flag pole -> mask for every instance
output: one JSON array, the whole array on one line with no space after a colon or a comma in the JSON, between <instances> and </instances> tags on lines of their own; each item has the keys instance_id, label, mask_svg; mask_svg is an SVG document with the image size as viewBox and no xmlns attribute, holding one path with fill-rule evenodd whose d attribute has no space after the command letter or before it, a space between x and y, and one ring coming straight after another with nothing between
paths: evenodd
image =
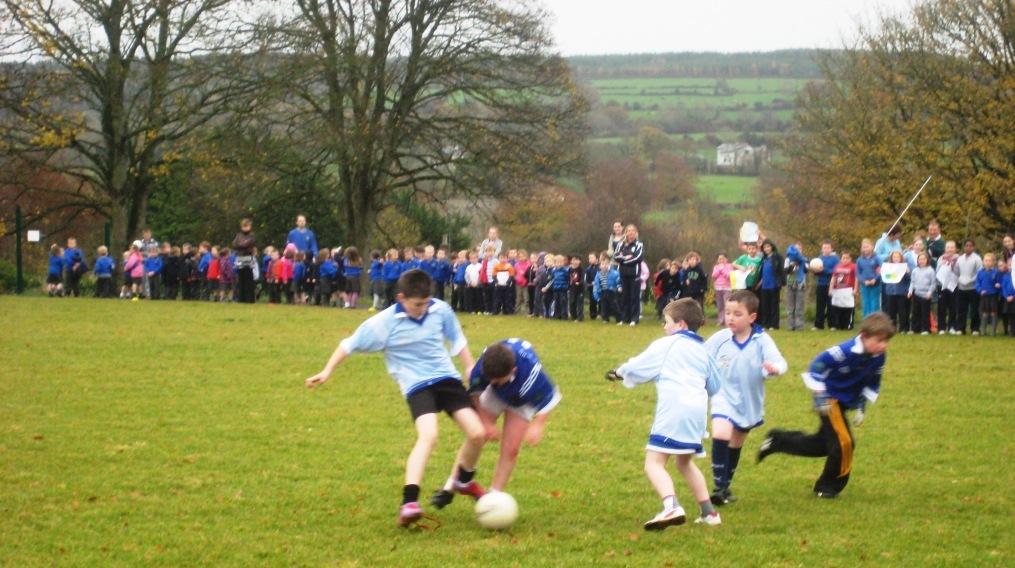
<instances>
[{"instance_id":1,"label":"flag pole","mask_svg":"<svg viewBox=\"0 0 1015 568\"><path fill-rule=\"evenodd\" d=\"M931 180L932 176L928 176L928 177L920 188L916 193L890 228L887 233L890 234L917 198Z\"/></svg>"}]
</instances>

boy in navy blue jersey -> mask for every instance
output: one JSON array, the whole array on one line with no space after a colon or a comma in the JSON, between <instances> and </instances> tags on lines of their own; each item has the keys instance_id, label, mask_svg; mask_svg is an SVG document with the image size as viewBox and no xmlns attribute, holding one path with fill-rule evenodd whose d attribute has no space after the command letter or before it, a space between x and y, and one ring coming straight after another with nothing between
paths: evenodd
<instances>
[{"instance_id":1,"label":"boy in navy blue jersey","mask_svg":"<svg viewBox=\"0 0 1015 568\"><path fill-rule=\"evenodd\" d=\"M407 460L402 504L398 516L399 525L407 527L423 518L424 514L418 503L419 487L438 434L437 413L443 411L453 418L466 437L456 461L460 466L455 488L456 492L479 498L486 491L474 481L475 470L486 436L484 425L477 414L451 357L459 356L467 375L471 374L475 364L459 322L448 304L431 297L432 280L423 270L408 270L397 280L397 292L394 304L366 320L352 335L341 342L329 359L323 370L305 381L308 388L325 383L336 367L354 352L370 353L383 351L388 370L406 399L417 430L417 441Z\"/></svg>"},{"instance_id":2,"label":"boy in navy blue jersey","mask_svg":"<svg viewBox=\"0 0 1015 568\"><path fill-rule=\"evenodd\" d=\"M523 441L534 446L542 440L545 424L550 413L562 399L556 386L545 372L531 343L522 339L512 338L495 343L487 347L472 370L468 391L486 430L486 437L488 441L500 440L500 456L494 471L491 491L503 491L511 476ZM440 509L451 502L457 489L458 466L456 466L446 485L431 497L431 503ZM496 425L497 418L503 414L504 418L501 432Z\"/></svg>"},{"instance_id":3,"label":"boy in navy blue jersey","mask_svg":"<svg viewBox=\"0 0 1015 568\"><path fill-rule=\"evenodd\" d=\"M815 358L807 372L803 374L805 385L813 391L814 407L820 418L820 429L813 435L798 431L771 430L759 449L758 462L778 452L805 457L826 457L824 469L814 486L814 492L820 498L836 498L847 485L852 467L854 442L846 417L846 410L855 410L852 421L854 426L859 427L864 420L866 403L875 403L879 393L888 343L896 331L891 318L883 312L874 312L866 317L861 324L859 336L827 349Z\"/></svg>"}]
</instances>

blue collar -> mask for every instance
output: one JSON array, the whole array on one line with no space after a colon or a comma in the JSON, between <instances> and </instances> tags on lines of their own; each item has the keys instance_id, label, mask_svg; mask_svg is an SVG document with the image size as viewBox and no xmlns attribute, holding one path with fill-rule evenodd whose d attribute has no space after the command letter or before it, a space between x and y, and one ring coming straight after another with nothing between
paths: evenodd
<instances>
[{"instance_id":1,"label":"blue collar","mask_svg":"<svg viewBox=\"0 0 1015 568\"><path fill-rule=\"evenodd\" d=\"M742 343L738 342L734 334L731 334L731 339L732 343L742 350L750 343L752 339L758 335L762 334L764 331L759 324L754 324L751 333L746 340Z\"/></svg>"},{"instance_id":2,"label":"blue collar","mask_svg":"<svg viewBox=\"0 0 1015 568\"><path fill-rule=\"evenodd\" d=\"M417 319L413 318L406 312L401 303L396 301L395 306L395 318L406 319L419 325L422 325L428 314L434 310L435 306L435 301L431 299L426 310L421 318Z\"/></svg>"},{"instance_id":3,"label":"blue collar","mask_svg":"<svg viewBox=\"0 0 1015 568\"><path fill-rule=\"evenodd\" d=\"M673 336L680 335L696 341L700 343L704 342L703 338L695 332L690 330L681 330L669 335Z\"/></svg>"}]
</instances>

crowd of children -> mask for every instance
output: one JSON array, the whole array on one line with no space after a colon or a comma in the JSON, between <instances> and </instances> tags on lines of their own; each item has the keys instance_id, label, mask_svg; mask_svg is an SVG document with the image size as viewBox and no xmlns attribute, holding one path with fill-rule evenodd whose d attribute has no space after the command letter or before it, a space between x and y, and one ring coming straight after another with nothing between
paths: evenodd
<instances>
[{"instance_id":1,"label":"crowd of children","mask_svg":"<svg viewBox=\"0 0 1015 568\"><path fill-rule=\"evenodd\" d=\"M803 244L796 242L782 256L772 239L748 240L735 260L724 252L717 255L709 276L698 252L660 261L654 274L642 262L638 296L655 301L655 316L662 321L662 308L675 299L692 298L703 307L711 284L720 325L724 324L725 300L734 289L751 289L760 299L758 325L768 330L781 328L781 290L786 289L787 330L802 330L808 274L814 275L816 306L813 329L852 329L857 302L864 316L883 309L902 333L963 335L970 334L996 334L1000 322L1003 334L1015 336L1015 280L1010 269L1015 246L1013 235L1004 236L1002 253L979 256L972 241L965 241L961 255L956 242L942 240L934 222L929 236L919 233L908 248L899 244L897 227L876 242L864 239L855 258L850 250L836 251L830 240L822 243L817 267L805 254ZM473 250L451 252L430 245L372 252L364 259L355 247L320 249L316 255L299 251L292 242L280 251L269 245L253 268L258 297L279 303L358 308L364 272L368 274L370 310L375 311L393 304L398 277L409 269L421 268L432 278L435 298L446 299L455 312L491 315L525 314L529 317L577 321L600 319L604 323L625 321L620 304L623 282L612 250L588 252L587 257L502 248L500 238L492 238ZM121 298L233 301L238 269L235 251L203 242L195 247L187 243L179 247L153 241L148 231L123 254L122 263L114 262L105 247L99 247L93 269L72 238L65 249L53 244L46 283L49 295L80 295L80 280L87 271L94 272L96 297L115 297L114 282L122 275Z\"/></svg>"}]
</instances>

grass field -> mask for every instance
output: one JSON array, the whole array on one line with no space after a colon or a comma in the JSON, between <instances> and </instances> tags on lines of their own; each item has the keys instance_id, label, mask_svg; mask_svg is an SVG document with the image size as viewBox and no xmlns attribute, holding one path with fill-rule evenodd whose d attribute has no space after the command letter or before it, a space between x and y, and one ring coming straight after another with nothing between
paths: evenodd
<instances>
[{"instance_id":1,"label":"grass field","mask_svg":"<svg viewBox=\"0 0 1015 568\"><path fill-rule=\"evenodd\" d=\"M510 532L485 532L473 522L471 503L460 500L433 515L444 525L434 531L400 529L394 524L406 458L414 440L409 414L379 355L354 355L322 389L305 390L302 380L320 369L336 344L368 315L364 312L258 305L126 302L1 296L0 305L5 331L0 347L0 449L0 566L564 566L587 565L643 566L716 565L755 566L999 566L1015 564L1011 420L1015 400L1010 339L902 336L892 341L882 397L860 430L853 479L839 501L816 501L810 490L822 462L776 455L759 465L751 458L769 426L811 429L816 423L799 375L814 354L848 335L834 332L774 333L791 367L787 375L770 383L766 427L749 438L734 488L742 501L722 508L722 527L685 526L648 534L640 527L660 506L643 474L644 445L652 418L656 392L650 385L631 390L603 381L603 372L641 351L663 331L658 325L627 327L468 316L461 319L475 354L488 342L516 335L531 340L565 396L540 446L524 449L509 490L518 500L522 516ZM441 418L442 438L431 460L423 490L426 495L445 481L461 436L446 418ZM497 450L492 445L482 459L478 480L488 483ZM678 496L690 512L696 509L684 483L677 483ZM698 461L709 478L709 460Z\"/></svg>"},{"instance_id":2,"label":"grass field","mask_svg":"<svg viewBox=\"0 0 1015 568\"><path fill-rule=\"evenodd\" d=\"M714 175L701 175L697 177L696 185L700 194L710 196L717 204L739 204L753 201L753 190L758 181L758 177Z\"/></svg>"}]
</instances>

